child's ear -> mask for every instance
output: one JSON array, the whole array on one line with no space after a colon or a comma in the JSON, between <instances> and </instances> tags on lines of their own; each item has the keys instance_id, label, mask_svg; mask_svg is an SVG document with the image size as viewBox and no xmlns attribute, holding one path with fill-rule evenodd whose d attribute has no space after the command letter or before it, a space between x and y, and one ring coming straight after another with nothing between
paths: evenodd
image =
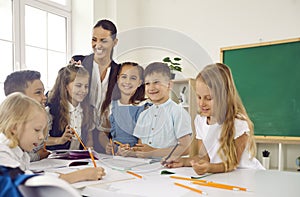
<instances>
[{"instance_id":1,"label":"child's ear","mask_svg":"<svg viewBox=\"0 0 300 197\"><path fill-rule=\"evenodd\" d=\"M173 89L173 85L174 85L173 81L170 80L168 84L168 88L171 89Z\"/></svg>"},{"instance_id":2,"label":"child's ear","mask_svg":"<svg viewBox=\"0 0 300 197\"><path fill-rule=\"evenodd\" d=\"M12 127L11 132L14 136L15 135L17 134L17 124L16 124Z\"/></svg>"}]
</instances>

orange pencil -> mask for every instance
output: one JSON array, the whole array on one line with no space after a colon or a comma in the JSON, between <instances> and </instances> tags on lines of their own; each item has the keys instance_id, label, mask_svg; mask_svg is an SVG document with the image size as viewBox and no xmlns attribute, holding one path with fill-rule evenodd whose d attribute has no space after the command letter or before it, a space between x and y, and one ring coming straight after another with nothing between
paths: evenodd
<instances>
[{"instance_id":1,"label":"orange pencil","mask_svg":"<svg viewBox=\"0 0 300 197\"><path fill-rule=\"evenodd\" d=\"M130 171L125 171L129 174L130 174L139 178L142 178L142 176Z\"/></svg>"},{"instance_id":2,"label":"orange pencil","mask_svg":"<svg viewBox=\"0 0 300 197\"><path fill-rule=\"evenodd\" d=\"M114 140L114 143L120 145L120 146L123 145L121 142Z\"/></svg>"},{"instance_id":3,"label":"orange pencil","mask_svg":"<svg viewBox=\"0 0 300 197\"><path fill-rule=\"evenodd\" d=\"M203 190L201 190L187 186L176 182L174 184L176 185L190 190L204 195L207 195L207 193L202 191Z\"/></svg>"},{"instance_id":4,"label":"orange pencil","mask_svg":"<svg viewBox=\"0 0 300 197\"><path fill-rule=\"evenodd\" d=\"M113 143L111 137L110 139L110 143L112 147L112 150L111 150L113 157L115 155L114 152L114 148Z\"/></svg>"},{"instance_id":5,"label":"orange pencil","mask_svg":"<svg viewBox=\"0 0 300 197\"><path fill-rule=\"evenodd\" d=\"M94 167L97 167L93 154L90 147L88 148L89 154L93 163Z\"/></svg>"},{"instance_id":6,"label":"orange pencil","mask_svg":"<svg viewBox=\"0 0 300 197\"><path fill-rule=\"evenodd\" d=\"M175 176L170 176L170 178L181 180L185 180L189 181L200 182L206 183L208 181L195 179L185 177Z\"/></svg>"},{"instance_id":7,"label":"orange pencil","mask_svg":"<svg viewBox=\"0 0 300 197\"><path fill-rule=\"evenodd\" d=\"M204 186L213 187L217 188L230 190L241 191L247 191L247 188L246 188L235 186L223 184L211 182L209 182L205 183L201 182L194 181L191 183L200 185Z\"/></svg>"},{"instance_id":8,"label":"orange pencil","mask_svg":"<svg viewBox=\"0 0 300 197\"><path fill-rule=\"evenodd\" d=\"M84 150L87 150L86 146L85 146L77 132L76 133L75 129L71 128L71 129L77 138L78 140L81 144L83 146Z\"/></svg>"}]
</instances>

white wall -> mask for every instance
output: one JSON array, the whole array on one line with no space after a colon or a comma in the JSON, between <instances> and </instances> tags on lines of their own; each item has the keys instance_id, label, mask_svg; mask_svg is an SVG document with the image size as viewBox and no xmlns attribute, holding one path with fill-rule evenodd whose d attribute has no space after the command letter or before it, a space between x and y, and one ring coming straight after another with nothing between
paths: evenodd
<instances>
[{"instance_id":1,"label":"white wall","mask_svg":"<svg viewBox=\"0 0 300 197\"><path fill-rule=\"evenodd\" d=\"M72 3L80 6L73 6L73 18L79 12L80 17L75 17L72 24L76 30L73 35L73 53L86 53L91 52L90 43L92 27L97 20L103 18L107 18L113 20L117 25L120 34L130 31L136 28L153 27L166 28L192 39L206 51L214 63L220 61L220 48L229 46L255 43L300 37L300 0L279 0L275 1L271 0L229 0L225 1L219 0L156 0L87 0L84 1L76 0ZM135 60L142 64L146 64L152 61L160 61L166 55L173 54L171 49L151 49L145 47L141 49L132 51L117 57L117 61ZM197 62L187 62L187 59L184 63L183 77L194 77L199 70L204 66ZM92 6L94 2L94 8L84 8L88 1ZM185 58L186 54L180 54L174 50L174 55L181 55ZM120 40L120 45L124 42L128 45L128 41ZM80 32L80 28L85 29Z\"/></svg>"}]
</instances>

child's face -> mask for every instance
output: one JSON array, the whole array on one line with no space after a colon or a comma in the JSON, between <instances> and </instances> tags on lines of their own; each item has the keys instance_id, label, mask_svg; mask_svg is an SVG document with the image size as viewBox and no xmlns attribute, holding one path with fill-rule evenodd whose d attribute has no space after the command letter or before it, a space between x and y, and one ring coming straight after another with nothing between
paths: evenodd
<instances>
[{"instance_id":1,"label":"child's face","mask_svg":"<svg viewBox=\"0 0 300 197\"><path fill-rule=\"evenodd\" d=\"M154 104L161 104L166 102L169 98L170 85L170 81L164 75L160 73L154 73L145 77L145 90L146 94Z\"/></svg>"},{"instance_id":2,"label":"child's face","mask_svg":"<svg viewBox=\"0 0 300 197\"><path fill-rule=\"evenodd\" d=\"M41 80L35 80L31 82L27 82L27 86L28 86L25 90L25 95L26 95L31 98L39 102L40 103L41 103L44 107L47 99L45 95L44 94L44 90L45 92L44 86Z\"/></svg>"},{"instance_id":3,"label":"child's face","mask_svg":"<svg viewBox=\"0 0 300 197\"><path fill-rule=\"evenodd\" d=\"M196 84L196 92L198 105L200 110L200 114L203 116L205 116L209 117L213 115L213 98L212 98L210 90L208 86L201 80L197 79Z\"/></svg>"},{"instance_id":4,"label":"child's face","mask_svg":"<svg viewBox=\"0 0 300 197\"><path fill-rule=\"evenodd\" d=\"M16 129L14 131L17 138L19 142L19 145L24 151L29 152L33 150L35 148L40 144L41 144L44 139L44 130L47 124L47 118L46 113L38 109L34 108L33 109L30 113L31 113L28 120L22 125L17 125Z\"/></svg>"},{"instance_id":5,"label":"child's face","mask_svg":"<svg viewBox=\"0 0 300 197\"><path fill-rule=\"evenodd\" d=\"M86 76L77 76L74 81L68 84L66 88L67 88L68 98L69 102L71 102L73 106L77 106L80 102L82 102L87 95L88 94L88 90L89 78Z\"/></svg>"},{"instance_id":6,"label":"child's face","mask_svg":"<svg viewBox=\"0 0 300 197\"><path fill-rule=\"evenodd\" d=\"M121 95L130 96L134 95L134 92L135 94L137 88L142 84L142 80L141 80L138 68L135 66L128 65L124 65L121 70L120 74L119 74L117 83L121 93Z\"/></svg>"}]
</instances>

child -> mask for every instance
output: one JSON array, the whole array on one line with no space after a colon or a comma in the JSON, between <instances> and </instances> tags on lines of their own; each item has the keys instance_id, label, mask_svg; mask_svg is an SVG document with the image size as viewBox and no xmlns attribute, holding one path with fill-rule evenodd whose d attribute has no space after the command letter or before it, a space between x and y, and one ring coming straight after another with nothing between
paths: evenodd
<instances>
[{"instance_id":1,"label":"child","mask_svg":"<svg viewBox=\"0 0 300 197\"><path fill-rule=\"evenodd\" d=\"M142 101L146 100L145 99L145 89L143 81L144 79L144 70L141 66L136 63L130 62L126 62L120 65L120 69L118 74L117 85L114 89L112 96L112 107L111 111L110 120L111 127L110 134L112 138L112 141L116 141L121 143L125 145L126 144L131 147L138 143L138 137L133 136L133 131L137 121L139 114L144 110L145 106ZM106 147L106 154L112 154L112 144L108 143Z\"/></svg>"},{"instance_id":2,"label":"child","mask_svg":"<svg viewBox=\"0 0 300 197\"><path fill-rule=\"evenodd\" d=\"M27 153L31 151L36 147L44 140L44 136L47 131L47 126L48 118L47 113L43 107L39 103L32 99L21 93L13 93L4 100L0 106L0 165L5 167L14 168L19 168L23 171L27 171L29 169L30 159ZM97 180L105 175L103 168L96 168L92 167L65 174L60 174L59 177L70 183L88 180Z\"/></svg>"},{"instance_id":3,"label":"child","mask_svg":"<svg viewBox=\"0 0 300 197\"><path fill-rule=\"evenodd\" d=\"M155 62L147 66L145 70L145 88L146 94L152 102L153 105L141 113L138 119L133 135L139 138L138 144L132 148L136 157L161 157L165 156L178 144L179 144L173 154L179 156L187 154L192 132L190 116L187 111L169 98L171 85L170 76L171 75L169 67L163 63ZM131 157L132 151L128 152Z\"/></svg>"},{"instance_id":4,"label":"child","mask_svg":"<svg viewBox=\"0 0 300 197\"><path fill-rule=\"evenodd\" d=\"M193 157L170 161L166 166L173 167L192 166L197 174L226 172L234 170L237 167L243 168L264 169L257 159L254 157L256 153L256 147L253 136L253 125L248 116L236 89L229 67L220 63L205 66L205 68L198 75L196 79L196 91L200 114L196 116L195 120L196 136L198 143L199 150L197 155Z\"/></svg>"},{"instance_id":5,"label":"child","mask_svg":"<svg viewBox=\"0 0 300 197\"><path fill-rule=\"evenodd\" d=\"M86 144L89 126L90 122L89 121L90 116L89 114L88 103L86 97L88 93L89 81L89 74L87 70L80 65L70 64L59 71L55 84L53 88L49 94L49 101L50 113L53 118L53 122L51 130L49 132L50 137L47 141L47 149L53 150L60 149L83 149L83 148L75 134L75 131L83 140ZM49 144L58 144L60 145L49 146Z\"/></svg>"},{"instance_id":6,"label":"child","mask_svg":"<svg viewBox=\"0 0 300 197\"><path fill-rule=\"evenodd\" d=\"M41 80L40 81L41 76L39 72L37 71L28 70L24 70L22 71L16 71L7 76L7 77L4 83L4 91L6 96L7 96L12 93L16 92L20 92L26 95L40 103L44 108L47 99L45 95L44 94L44 86ZM43 148L44 144L44 142L42 142L42 144L33 149L33 151L29 153L30 157L30 161L38 161L38 160L46 158L51 153L49 152Z\"/></svg>"}]
</instances>

